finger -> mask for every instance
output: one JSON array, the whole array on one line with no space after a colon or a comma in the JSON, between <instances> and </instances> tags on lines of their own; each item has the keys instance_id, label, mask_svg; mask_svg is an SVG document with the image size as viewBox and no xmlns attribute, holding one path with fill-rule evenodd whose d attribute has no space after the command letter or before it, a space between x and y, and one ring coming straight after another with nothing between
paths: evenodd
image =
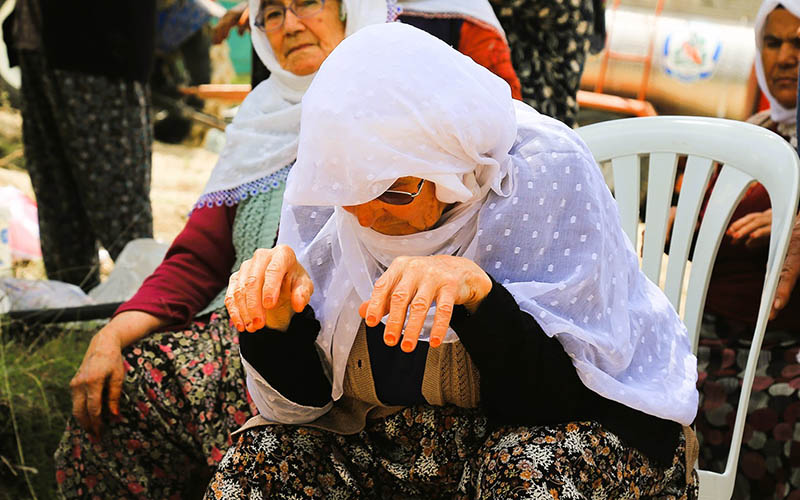
<instances>
[{"instance_id":1,"label":"finger","mask_svg":"<svg viewBox=\"0 0 800 500\"><path fill-rule=\"evenodd\" d=\"M389 305L390 295L399 278L399 274L391 266L374 284L373 289L365 314L365 321L367 325L372 327L377 325L380 321L389 311ZM398 335L395 340L399 339Z\"/></svg>"},{"instance_id":2,"label":"finger","mask_svg":"<svg viewBox=\"0 0 800 500\"><path fill-rule=\"evenodd\" d=\"M252 318L250 317L247 305L246 290L245 281L250 272L250 261L248 260L243 262L237 274L237 279L233 287L233 295L238 312L244 325L244 329L248 331L253 331L252 324Z\"/></svg>"},{"instance_id":3,"label":"finger","mask_svg":"<svg viewBox=\"0 0 800 500\"><path fill-rule=\"evenodd\" d=\"M452 316L456 295L455 290L451 287L447 286L441 288L436 299L436 309L433 324L430 335L430 343L432 347L438 347L443 341L447 333Z\"/></svg>"},{"instance_id":4,"label":"finger","mask_svg":"<svg viewBox=\"0 0 800 500\"><path fill-rule=\"evenodd\" d=\"M360 317L365 318L366 318L367 310L368 307L370 302L368 301L364 301L359 307L359 308L358 312Z\"/></svg>"},{"instance_id":5,"label":"finger","mask_svg":"<svg viewBox=\"0 0 800 500\"><path fill-rule=\"evenodd\" d=\"M749 235L747 240L745 244L748 248L755 248L763 246L768 244L771 231L771 226L765 226L754 231Z\"/></svg>"},{"instance_id":6,"label":"finger","mask_svg":"<svg viewBox=\"0 0 800 500\"><path fill-rule=\"evenodd\" d=\"M86 394L83 379L77 374L72 380L70 384L72 396L72 404L73 402L72 414L84 429L90 430L90 423L86 409Z\"/></svg>"},{"instance_id":7,"label":"finger","mask_svg":"<svg viewBox=\"0 0 800 500\"><path fill-rule=\"evenodd\" d=\"M420 333L423 329L426 318L434 297L435 287L427 283L419 284L415 294L409 305L409 314L403 334L403 340L401 345L401 349L406 352L410 352L414 350L417 344Z\"/></svg>"},{"instance_id":8,"label":"finger","mask_svg":"<svg viewBox=\"0 0 800 500\"><path fill-rule=\"evenodd\" d=\"M108 381L108 407L110 412L117 417L119 414L119 400L121 395L124 376L124 371L122 363L119 363L116 368L112 372Z\"/></svg>"},{"instance_id":9,"label":"finger","mask_svg":"<svg viewBox=\"0 0 800 500\"><path fill-rule=\"evenodd\" d=\"M105 382L104 378L90 383L86 386L86 406L89 422L89 426L93 433L99 437L102 429L102 395Z\"/></svg>"},{"instance_id":10,"label":"finger","mask_svg":"<svg viewBox=\"0 0 800 500\"><path fill-rule=\"evenodd\" d=\"M763 227L763 223L757 219L755 219L747 222L739 227L732 235L735 239L740 239L750 235L759 228Z\"/></svg>"},{"instance_id":11,"label":"finger","mask_svg":"<svg viewBox=\"0 0 800 500\"><path fill-rule=\"evenodd\" d=\"M236 280L236 276L235 274L231 276L225 298L224 303L229 314L231 324L240 332L244 331L244 323L238 310L235 299L233 295L233 284Z\"/></svg>"},{"instance_id":12,"label":"finger","mask_svg":"<svg viewBox=\"0 0 800 500\"><path fill-rule=\"evenodd\" d=\"M735 232L737 231L747 224L752 221L752 219L758 215L758 213L752 213L745 215L734 221L729 225L728 232Z\"/></svg>"},{"instance_id":13,"label":"finger","mask_svg":"<svg viewBox=\"0 0 800 500\"><path fill-rule=\"evenodd\" d=\"M774 319L778 312L783 309L788 302L800 274L800 248L796 245L790 248L790 252L787 256L781 274L775 297L770 318Z\"/></svg>"},{"instance_id":14,"label":"finger","mask_svg":"<svg viewBox=\"0 0 800 500\"><path fill-rule=\"evenodd\" d=\"M264 327L263 285L265 277L264 270L271 259L271 254L268 252L263 252L259 250L255 252L253 257L248 264L247 274L244 280L244 298L246 310L246 315L250 320L248 327L248 331L256 331Z\"/></svg>"},{"instance_id":15,"label":"finger","mask_svg":"<svg viewBox=\"0 0 800 500\"><path fill-rule=\"evenodd\" d=\"M268 261L265 268L262 295L262 301L264 308L269 309L276 305L281 292L281 287L287 272L293 268L296 264L296 259L293 251L289 247L283 246L275 248Z\"/></svg>"},{"instance_id":16,"label":"finger","mask_svg":"<svg viewBox=\"0 0 800 500\"><path fill-rule=\"evenodd\" d=\"M405 279L401 279L393 288L389 301L389 313L384 332L384 340L386 344L391 346L396 345L400 338L406 318L408 306L415 291L411 280Z\"/></svg>"},{"instance_id":17,"label":"finger","mask_svg":"<svg viewBox=\"0 0 800 500\"><path fill-rule=\"evenodd\" d=\"M292 294L292 309L297 313L301 313L309 302L314 290L313 283L303 269L303 275L297 278L295 282Z\"/></svg>"}]
</instances>

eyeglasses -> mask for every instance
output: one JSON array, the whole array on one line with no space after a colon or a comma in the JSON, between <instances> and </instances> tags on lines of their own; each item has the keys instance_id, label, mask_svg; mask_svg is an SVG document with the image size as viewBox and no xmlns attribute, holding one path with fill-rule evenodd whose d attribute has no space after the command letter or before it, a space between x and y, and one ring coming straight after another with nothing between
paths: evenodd
<instances>
[{"instance_id":1,"label":"eyeglasses","mask_svg":"<svg viewBox=\"0 0 800 500\"><path fill-rule=\"evenodd\" d=\"M403 191L391 190L387 190L377 197L377 200L387 204L396 205L406 205L411 203L420 193L425 180L422 178L418 185L416 193L410 193Z\"/></svg>"},{"instance_id":2,"label":"eyeglasses","mask_svg":"<svg viewBox=\"0 0 800 500\"><path fill-rule=\"evenodd\" d=\"M278 30L284 25L287 10L291 11L297 18L303 19L314 15L322 11L326 0L294 0L287 6L275 3L263 4L259 11L254 22L255 26L266 32L270 32Z\"/></svg>"}]
</instances>

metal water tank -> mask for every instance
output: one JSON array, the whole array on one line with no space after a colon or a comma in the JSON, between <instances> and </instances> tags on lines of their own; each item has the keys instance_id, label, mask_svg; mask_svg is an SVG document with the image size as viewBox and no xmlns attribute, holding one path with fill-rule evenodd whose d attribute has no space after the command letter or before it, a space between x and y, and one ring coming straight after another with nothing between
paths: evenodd
<instances>
[{"instance_id":1,"label":"metal water tank","mask_svg":"<svg viewBox=\"0 0 800 500\"><path fill-rule=\"evenodd\" d=\"M647 79L645 99L652 103L659 114L686 114L745 119L753 112L756 95L756 85L753 70L755 47L751 16L742 12L735 18L730 17L733 13L729 10L688 9L682 12L666 12L656 15L653 8L620 6L615 9L609 7L606 12L606 21L610 35L607 48L616 53L644 56L650 53L652 65ZM602 92L628 97L637 97L643 78L644 64L630 59L609 57L602 84ZM605 51L587 60L581 84L581 89L595 91L601 72Z\"/></svg>"}]
</instances>

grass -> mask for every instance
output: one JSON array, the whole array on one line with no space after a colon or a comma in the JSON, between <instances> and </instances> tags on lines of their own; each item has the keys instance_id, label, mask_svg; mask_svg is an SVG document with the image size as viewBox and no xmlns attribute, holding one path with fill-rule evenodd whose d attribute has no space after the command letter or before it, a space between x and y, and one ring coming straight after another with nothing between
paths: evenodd
<instances>
[{"instance_id":1,"label":"grass","mask_svg":"<svg viewBox=\"0 0 800 500\"><path fill-rule=\"evenodd\" d=\"M101 327L101 322L68 323L59 325L34 325L10 324L6 321L0 324L0 500L27 498L48 499L56 497L57 490L52 456L71 412L70 394L68 384L80 363L91 336Z\"/></svg>"}]
</instances>

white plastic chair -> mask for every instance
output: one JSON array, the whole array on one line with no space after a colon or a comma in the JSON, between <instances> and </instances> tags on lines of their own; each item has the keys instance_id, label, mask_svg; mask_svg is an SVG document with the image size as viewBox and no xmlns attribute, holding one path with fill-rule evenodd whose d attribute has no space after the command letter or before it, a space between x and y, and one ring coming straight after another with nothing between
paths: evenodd
<instances>
[{"instance_id":1,"label":"white plastic chair","mask_svg":"<svg viewBox=\"0 0 800 500\"><path fill-rule=\"evenodd\" d=\"M615 192L623 228L636 248L638 236L640 176L640 157L649 155L649 167L642 269L653 282L659 283L662 265L669 212L679 154L688 156L672 232L664 291L676 310L680 303L684 276L696 223L707 186L716 162L723 165L708 203L697 237L686 295L683 319L696 353L700 326L710 275L719 245L732 214L749 185L755 180L766 188L772 204L772 223L766 276L756 325L744 375L728 459L723 474L699 469L700 499L730 499L734 488L735 476L749 399L759 352L798 204L800 185L800 160L790 145L779 136L765 129L747 123L714 118L661 116L615 120L582 127L578 131L598 163L611 160Z\"/></svg>"}]
</instances>

